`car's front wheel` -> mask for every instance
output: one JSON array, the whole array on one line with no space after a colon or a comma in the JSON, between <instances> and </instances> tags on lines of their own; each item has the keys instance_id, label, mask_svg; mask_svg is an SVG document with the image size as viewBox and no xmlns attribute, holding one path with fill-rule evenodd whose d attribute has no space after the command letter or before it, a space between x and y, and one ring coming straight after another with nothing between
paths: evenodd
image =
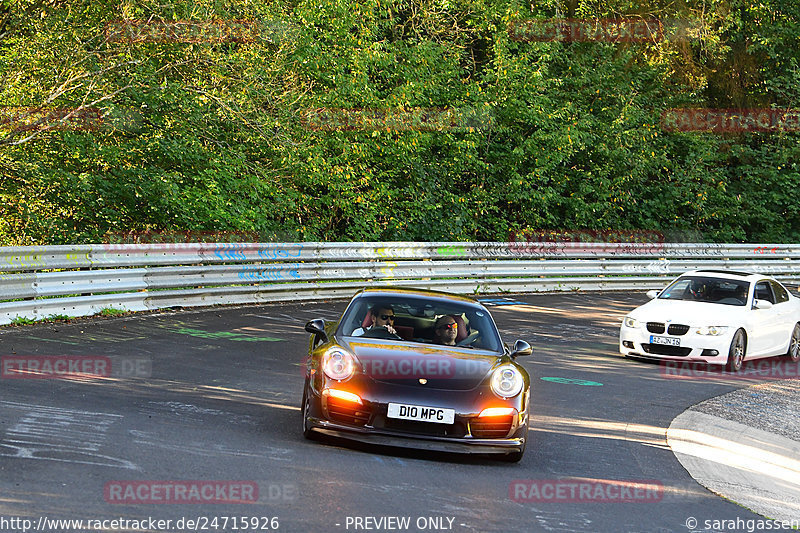
<instances>
[{"instance_id":1,"label":"car's front wheel","mask_svg":"<svg viewBox=\"0 0 800 533\"><path fill-rule=\"evenodd\" d=\"M739 329L734 335L730 346L726 368L730 372L738 372L742 366L746 352L746 340L743 330Z\"/></svg>"},{"instance_id":2,"label":"car's front wheel","mask_svg":"<svg viewBox=\"0 0 800 533\"><path fill-rule=\"evenodd\" d=\"M306 385L304 389L302 404L302 408L303 424L302 426L303 430L303 434L306 439L312 440L316 440L316 435L311 429L308 422L308 419L310 415L310 399L307 390L308 386Z\"/></svg>"},{"instance_id":3,"label":"car's front wheel","mask_svg":"<svg viewBox=\"0 0 800 533\"><path fill-rule=\"evenodd\" d=\"M794 327L792 335L790 341L788 350L786 355L789 357L792 362L796 362L800 361L800 323L797 323Z\"/></svg>"}]
</instances>

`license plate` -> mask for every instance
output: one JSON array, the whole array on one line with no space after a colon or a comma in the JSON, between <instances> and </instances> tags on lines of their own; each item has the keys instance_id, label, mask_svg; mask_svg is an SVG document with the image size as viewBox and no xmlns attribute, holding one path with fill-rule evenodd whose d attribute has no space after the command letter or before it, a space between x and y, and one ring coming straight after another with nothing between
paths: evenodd
<instances>
[{"instance_id":1,"label":"license plate","mask_svg":"<svg viewBox=\"0 0 800 533\"><path fill-rule=\"evenodd\" d=\"M387 415L389 418L447 424L454 424L455 409L450 409L393 403L389 403Z\"/></svg>"},{"instance_id":2,"label":"license plate","mask_svg":"<svg viewBox=\"0 0 800 533\"><path fill-rule=\"evenodd\" d=\"M663 337L651 335L650 339L650 343L652 344L669 345L673 346L680 347L680 338L675 338Z\"/></svg>"}]
</instances>

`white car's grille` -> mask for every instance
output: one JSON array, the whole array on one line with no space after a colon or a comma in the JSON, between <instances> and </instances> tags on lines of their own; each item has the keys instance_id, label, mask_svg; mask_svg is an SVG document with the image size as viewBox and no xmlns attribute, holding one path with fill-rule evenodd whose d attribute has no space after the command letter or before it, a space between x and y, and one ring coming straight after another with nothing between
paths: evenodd
<instances>
[{"instance_id":1,"label":"white car's grille","mask_svg":"<svg viewBox=\"0 0 800 533\"><path fill-rule=\"evenodd\" d=\"M668 334L679 336L686 334L690 328L688 325L678 324L670 324L666 330ZM655 334L663 334L665 331L665 324L660 322L647 322L646 326L648 331Z\"/></svg>"}]
</instances>

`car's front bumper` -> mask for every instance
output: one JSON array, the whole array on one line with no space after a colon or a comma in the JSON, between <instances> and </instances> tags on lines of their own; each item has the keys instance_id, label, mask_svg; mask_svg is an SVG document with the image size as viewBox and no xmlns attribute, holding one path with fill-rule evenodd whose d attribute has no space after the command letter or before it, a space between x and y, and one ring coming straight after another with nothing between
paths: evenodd
<instances>
[{"instance_id":1,"label":"car's front bumper","mask_svg":"<svg viewBox=\"0 0 800 533\"><path fill-rule=\"evenodd\" d=\"M514 438L498 439L456 438L404 433L396 433L369 427L354 427L317 418L309 417L308 424L313 431L323 435L351 440L364 443L395 447L421 449L436 451L458 453L491 454L505 454L523 451L527 435Z\"/></svg>"},{"instance_id":2,"label":"car's front bumper","mask_svg":"<svg viewBox=\"0 0 800 533\"><path fill-rule=\"evenodd\" d=\"M436 401L438 407L455 409L455 418L453 424L420 423L388 418L387 411L389 401L422 405L431 405L430 390L414 399L406 388L383 385L381 398L363 393L361 403L344 402L316 392L313 388L308 387L309 410L305 419L307 427L313 432L361 442L408 448L416 448L463 453L492 454L505 454L524 451L527 437L529 392L508 401L509 407L514 406L515 414L496 418L492 417L482 418L478 416L479 409L464 409L464 406L483 402L475 391L440 391ZM402 397L386 398L393 391L402 390L406 394ZM499 426L499 430L487 429L487 426ZM491 404L496 406L499 402L492 400Z\"/></svg>"},{"instance_id":3,"label":"car's front bumper","mask_svg":"<svg viewBox=\"0 0 800 533\"><path fill-rule=\"evenodd\" d=\"M695 328L690 328L685 335L654 334L648 331L644 325L634 328L630 328L622 325L620 329L619 350L622 355L653 359L674 361L695 362L714 364L725 364L728 358L728 354L735 329L730 327L725 334L717 336L695 334ZM680 347L667 347L651 343L651 336L666 337L679 340Z\"/></svg>"}]
</instances>

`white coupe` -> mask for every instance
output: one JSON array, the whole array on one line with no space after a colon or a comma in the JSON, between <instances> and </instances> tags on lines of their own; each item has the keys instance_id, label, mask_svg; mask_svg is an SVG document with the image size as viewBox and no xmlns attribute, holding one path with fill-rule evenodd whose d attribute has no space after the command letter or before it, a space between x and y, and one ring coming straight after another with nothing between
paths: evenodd
<instances>
[{"instance_id":1,"label":"white coupe","mask_svg":"<svg viewBox=\"0 0 800 533\"><path fill-rule=\"evenodd\" d=\"M800 361L800 299L791 294L781 283L769 277L757 274L717 270L700 270L684 273L661 291L652 290L647 293L652 300L635 309L624 318L620 331L620 352L626 356L725 365L729 371L736 372L742 367L743 361L782 355L786 355L794 362Z\"/></svg>"}]
</instances>

